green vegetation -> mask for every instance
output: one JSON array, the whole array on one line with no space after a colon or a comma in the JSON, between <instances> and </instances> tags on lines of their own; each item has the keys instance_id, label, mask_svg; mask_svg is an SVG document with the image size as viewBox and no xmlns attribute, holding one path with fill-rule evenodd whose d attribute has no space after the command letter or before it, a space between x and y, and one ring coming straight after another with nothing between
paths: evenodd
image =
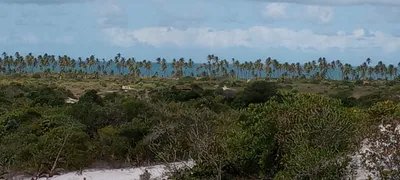
<instances>
[{"instance_id":1,"label":"green vegetation","mask_svg":"<svg viewBox=\"0 0 400 180\"><path fill-rule=\"evenodd\" d=\"M237 77L261 76L261 70L266 68L261 62L249 63L254 69L248 71L233 61L239 73L225 76L227 72L213 63L221 63L216 56L209 56L209 66L205 66L208 73L200 73L202 78L186 76L190 71L181 67L192 68L193 61L178 60L174 64L173 73L177 79L153 77L147 77L154 73L150 61L143 62L147 76L141 76L137 66L130 66L134 59L121 62L123 58L118 55L115 60L117 73L99 73L109 67L107 62L98 69L94 56L85 61L76 62L65 56L57 60L49 55L35 57L31 55L11 57L5 54L0 64L2 76L0 76L0 176L9 177L18 174L26 174L33 177L50 176L64 172L102 166L115 168L146 165L150 163L167 163L192 159L197 164L192 169L176 172L172 178L179 179L339 179L352 175L349 169L351 156L358 151L364 138L373 137L377 140L387 138L376 130L378 125L385 123L396 123L400 116L399 90L400 86L396 79L376 80L365 81L353 73L344 73L346 81L329 80L327 70L322 58L320 64L310 63L300 72L287 67L290 72L274 80L268 68L281 66L270 59L266 64L268 78L245 81ZM381 73L395 70L380 64L369 76L389 77L393 75ZM398 177L397 171L375 169L384 178ZM319 68L321 70L312 79L294 79ZM159 59L161 69L158 74L166 74L165 60ZM363 156L378 164L375 156ZM361 73L371 68L367 66L355 71ZM79 99L78 102L65 103L71 99ZM284 72L286 65L276 71ZM34 72L38 66L43 72ZM75 68L78 62L80 69Z\"/></svg>"},{"instance_id":2,"label":"green vegetation","mask_svg":"<svg viewBox=\"0 0 400 180\"><path fill-rule=\"evenodd\" d=\"M184 58L172 59L172 63L167 63L167 59L157 57L155 65L152 61L146 60L137 60L134 58L128 58L122 57L120 53L112 59L106 60L97 58L93 55L86 58L80 58L75 59L68 56L57 56L45 54L35 57L30 53L24 57L17 52L12 56L4 52L0 60L0 73L4 74L19 73L25 73L44 72L43 76L47 76L52 73L59 72L58 78L63 78L70 76L89 78L99 78L99 75L127 75L131 77L138 77L142 76L153 77L178 77L189 80L194 76L213 80L217 78L221 79L228 78L268 78L266 79L276 78L280 80L291 79L306 79L322 80L326 79L347 80L352 80L393 79L397 76L398 68L392 64L387 65L380 61L374 66L370 66L371 59L367 58L361 65L354 67L347 63L343 64L340 60L329 62L323 57L303 64L286 62L282 63L277 60L269 57L264 60L259 59L255 61L246 61L242 63L233 58L231 63L227 60L214 55L208 55L206 63L197 64L190 58L187 62ZM40 75L34 73L33 78L40 78ZM363 81L356 81L357 85L363 84Z\"/></svg>"}]
</instances>

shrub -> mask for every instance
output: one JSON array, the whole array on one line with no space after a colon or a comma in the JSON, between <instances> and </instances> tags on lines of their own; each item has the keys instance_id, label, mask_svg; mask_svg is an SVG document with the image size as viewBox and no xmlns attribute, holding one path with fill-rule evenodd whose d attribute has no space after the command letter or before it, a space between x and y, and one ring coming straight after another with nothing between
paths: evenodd
<instances>
[{"instance_id":1,"label":"shrub","mask_svg":"<svg viewBox=\"0 0 400 180\"><path fill-rule=\"evenodd\" d=\"M382 93L383 92L376 92L374 93L359 97L358 100L358 102L361 107L369 107L373 106L375 103L389 99L385 97Z\"/></svg>"},{"instance_id":2,"label":"shrub","mask_svg":"<svg viewBox=\"0 0 400 180\"><path fill-rule=\"evenodd\" d=\"M124 113L125 114L127 119L130 121L134 118L138 117L139 114L149 112L150 110L150 109L144 101L134 100L129 100L131 101L124 102L122 105L122 109Z\"/></svg>"},{"instance_id":3,"label":"shrub","mask_svg":"<svg viewBox=\"0 0 400 180\"><path fill-rule=\"evenodd\" d=\"M86 103L90 104L95 103L93 104L103 105L103 102L101 97L97 94L98 92L99 91L95 90L91 89L93 90L89 90L85 92L86 93L82 95L79 100L79 103Z\"/></svg>"},{"instance_id":4,"label":"shrub","mask_svg":"<svg viewBox=\"0 0 400 180\"><path fill-rule=\"evenodd\" d=\"M387 86L393 86L398 84L398 81L396 80L388 80L390 81L386 81L385 84Z\"/></svg>"},{"instance_id":5,"label":"shrub","mask_svg":"<svg viewBox=\"0 0 400 180\"><path fill-rule=\"evenodd\" d=\"M199 91L197 90L181 90L174 88L172 88L168 90L167 89L162 91L161 94L161 98L163 98L169 101L178 101L182 102L201 97L200 93L196 91Z\"/></svg>"},{"instance_id":6,"label":"shrub","mask_svg":"<svg viewBox=\"0 0 400 180\"><path fill-rule=\"evenodd\" d=\"M29 99L32 100L32 105L36 105L37 104L43 106L45 105L50 106L60 106L65 104L65 100L67 97L66 93L59 90L55 88L49 87L42 87L44 88L40 88L35 91L29 93L25 96Z\"/></svg>"},{"instance_id":7,"label":"shrub","mask_svg":"<svg viewBox=\"0 0 400 180\"><path fill-rule=\"evenodd\" d=\"M41 75L38 73L36 73L32 75L32 78L39 79L41 78Z\"/></svg>"},{"instance_id":8,"label":"shrub","mask_svg":"<svg viewBox=\"0 0 400 180\"><path fill-rule=\"evenodd\" d=\"M320 84L320 80L312 79L314 80L310 80L309 83L312 84Z\"/></svg>"},{"instance_id":9,"label":"shrub","mask_svg":"<svg viewBox=\"0 0 400 180\"><path fill-rule=\"evenodd\" d=\"M196 80L196 78L191 76L186 76L181 78L180 77L179 82L192 82Z\"/></svg>"},{"instance_id":10,"label":"shrub","mask_svg":"<svg viewBox=\"0 0 400 180\"><path fill-rule=\"evenodd\" d=\"M257 103L262 103L266 102L272 97L276 95L278 91L275 83L273 83L265 81L256 81L252 83L249 86L244 89L242 96L237 96L238 100L237 103L240 103L241 100L245 106L247 106L252 103L256 104Z\"/></svg>"},{"instance_id":11,"label":"shrub","mask_svg":"<svg viewBox=\"0 0 400 180\"><path fill-rule=\"evenodd\" d=\"M363 126L362 118L359 113L355 113L343 108L339 100L331 99L323 96L304 94L294 94L285 92L281 96L282 103L271 101L264 105L250 105L245 116L239 123L240 130L232 137L234 157L233 164L242 164L249 163L257 167L264 176L261 178L285 177L284 179L302 178L313 179L319 179L323 178L334 179L338 179L344 176L347 164L347 154L353 152L357 149L360 135L357 129Z\"/></svg>"},{"instance_id":12,"label":"shrub","mask_svg":"<svg viewBox=\"0 0 400 180\"><path fill-rule=\"evenodd\" d=\"M128 144L128 139L119 135L120 131L118 129L111 126L107 126L98 130L99 140L101 144L101 149L102 155L106 160L111 161L118 161L125 159L125 156L128 152L129 148Z\"/></svg>"},{"instance_id":13,"label":"shrub","mask_svg":"<svg viewBox=\"0 0 400 180\"><path fill-rule=\"evenodd\" d=\"M358 80L360 79L356 80L354 84L358 86L364 85L362 84L364 83L363 80Z\"/></svg>"},{"instance_id":14,"label":"shrub","mask_svg":"<svg viewBox=\"0 0 400 180\"><path fill-rule=\"evenodd\" d=\"M356 98L352 97L352 91L348 89L339 91L335 94L331 95L331 97L335 98L340 99L345 107L353 107L358 105L359 104Z\"/></svg>"}]
</instances>

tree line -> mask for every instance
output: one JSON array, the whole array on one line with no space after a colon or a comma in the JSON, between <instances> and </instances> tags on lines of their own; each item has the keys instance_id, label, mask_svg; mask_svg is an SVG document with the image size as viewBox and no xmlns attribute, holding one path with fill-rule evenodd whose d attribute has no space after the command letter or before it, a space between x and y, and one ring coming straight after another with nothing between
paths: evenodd
<instances>
[{"instance_id":1,"label":"tree line","mask_svg":"<svg viewBox=\"0 0 400 180\"><path fill-rule=\"evenodd\" d=\"M330 62L324 57L304 63L296 62L298 63L281 62L268 56L265 60L258 59L254 61L243 61L233 58L231 60L221 59L217 56L212 54L207 56L207 61L203 63L196 63L191 59L186 60L185 58L173 59L170 63L164 58L157 58L154 63L150 60L138 60L134 58L125 58L121 54L117 54L112 60L100 59L92 55L90 57L74 59L66 55L62 56L58 56L46 54L35 56L30 53L25 56L21 56L17 51L14 56L4 52L0 58L0 73L5 74L43 72L48 74L58 72L61 74L66 74L95 75L96 77L100 75L127 75L137 77L141 76L154 77L182 77L187 76L216 78L220 77L243 78L270 78L311 79L362 80L385 79L392 79L398 77L398 67L400 67L400 63L396 66L392 64L387 65L381 61L377 62L375 66L371 64L372 60L368 58L359 65L355 66L348 63L344 63L339 60L334 60Z\"/></svg>"}]
</instances>

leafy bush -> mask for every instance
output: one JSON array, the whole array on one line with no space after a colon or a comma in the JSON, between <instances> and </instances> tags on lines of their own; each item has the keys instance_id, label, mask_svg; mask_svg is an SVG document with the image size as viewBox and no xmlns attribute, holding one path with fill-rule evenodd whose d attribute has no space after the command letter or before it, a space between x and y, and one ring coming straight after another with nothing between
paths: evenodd
<instances>
[{"instance_id":1,"label":"leafy bush","mask_svg":"<svg viewBox=\"0 0 400 180\"><path fill-rule=\"evenodd\" d=\"M398 81L396 80L389 80L385 82L385 85L388 86L394 86L398 84Z\"/></svg>"},{"instance_id":2,"label":"leafy bush","mask_svg":"<svg viewBox=\"0 0 400 180\"><path fill-rule=\"evenodd\" d=\"M125 114L127 119L130 121L134 118L138 117L139 114L145 113L151 111L151 110L147 105L145 102L137 100L129 100L131 101L124 102L122 105L122 109L124 113Z\"/></svg>"},{"instance_id":3,"label":"leafy bush","mask_svg":"<svg viewBox=\"0 0 400 180\"><path fill-rule=\"evenodd\" d=\"M161 97L169 101L178 101L182 102L187 101L201 97L200 92L199 94L198 90L182 90L172 87L171 89L167 90L163 90L161 94Z\"/></svg>"},{"instance_id":4,"label":"leafy bush","mask_svg":"<svg viewBox=\"0 0 400 180\"><path fill-rule=\"evenodd\" d=\"M108 93L103 99L96 90L87 90L78 103L65 105L64 98L73 97L72 92L54 86L46 86L42 84L26 85L15 83L0 86L0 173L25 172L37 177L43 174L53 175L61 171L75 170L90 167L94 164L101 163L117 168L127 164L139 166L144 163L165 163L192 159L197 163L194 168L178 173L174 177L185 179L316 179L340 179L344 177L348 160L347 156L356 150L361 139L366 137L359 132L368 132L381 123L390 123L398 120L400 106L393 94L398 91L395 87L355 99L351 97L352 91L345 89L330 97L307 94L300 94L292 90L279 90L276 84L263 81L256 81L247 85L243 91L235 92L231 101L221 89L202 89L200 85L194 84L188 85L192 90L183 90L175 88L151 90L151 102L134 99L135 93ZM375 133L375 137L383 139L386 137ZM213 83L204 83L207 87ZM383 101L389 99L394 101Z\"/></svg>"},{"instance_id":5,"label":"leafy bush","mask_svg":"<svg viewBox=\"0 0 400 180\"><path fill-rule=\"evenodd\" d=\"M41 76L39 73L36 73L32 75L32 78L38 79L42 77Z\"/></svg>"},{"instance_id":6,"label":"leafy bush","mask_svg":"<svg viewBox=\"0 0 400 180\"><path fill-rule=\"evenodd\" d=\"M63 92L53 87L42 87L44 88L40 88L35 91L31 92L26 95L31 101L32 99L32 105L36 105L37 104L43 106L43 105L54 106L60 106L65 104L65 100L67 97L67 95Z\"/></svg>"},{"instance_id":7,"label":"leafy bush","mask_svg":"<svg viewBox=\"0 0 400 180\"><path fill-rule=\"evenodd\" d=\"M265 81L255 81L248 86L244 89L243 93L238 94L237 98L234 101L234 103L240 106L244 107L249 105L250 104L254 103L254 104L258 103L262 103L266 102L274 96L277 95L278 90L276 84L274 83L269 82Z\"/></svg>"},{"instance_id":8,"label":"leafy bush","mask_svg":"<svg viewBox=\"0 0 400 180\"><path fill-rule=\"evenodd\" d=\"M370 107L374 105L375 103L389 99L381 92L376 92L374 93L359 97L357 101L358 101L358 104L362 107Z\"/></svg>"},{"instance_id":9,"label":"leafy bush","mask_svg":"<svg viewBox=\"0 0 400 180\"><path fill-rule=\"evenodd\" d=\"M343 176L347 165L346 161L347 154L353 152L357 147L356 145L359 139L358 127L362 125L360 116L341 107L340 101L316 95L289 94L282 94L282 104L276 101L272 101L264 105L250 105L248 112L244 118L239 122L240 131L232 137L234 157L233 164L243 164L250 163L257 167L251 169L259 169L264 178L280 177L285 179L302 178L320 179L321 178L336 179ZM237 172L247 171L244 168Z\"/></svg>"},{"instance_id":10,"label":"leafy bush","mask_svg":"<svg viewBox=\"0 0 400 180\"><path fill-rule=\"evenodd\" d=\"M196 78L191 76L187 76L180 78L179 81L182 82L192 82L196 80Z\"/></svg>"},{"instance_id":11,"label":"leafy bush","mask_svg":"<svg viewBox=\"0 0 400 180\"><path fill-rule=\"evenodd\" d=\"M120 161L125 159L125 155L128 153L129 147L128 145L127 147L128 141L129 143L128 139L119 135L120 132L121 131L111 126L107 126L98 130L99 140L101 144L101 147L102 157L109 161Z\"/></svg>"},{"instance_id":12,"label":"leafy bush","mask_svg":"<svg viewBox=\"0 0 400 180\"><path fill-rule=\"evenodd\" d=\"M335 94L331 95L331 97L339 99L342 101L344 107L354 107L359 105L359 104L356 98L352 97L352 93L353 94L351 90L345 89L347 90L342 90L338 92Z\"/></svg>"},{"instance_id":13,"label":"leafy bush","mask_svg":"<svg viewBox=\"0 0 400 180\"><path fill-rule=\"evenodd\" d=\"M93 104L103 105L102 99L97 93L99 92L96 90L92 90L94 89L86 91L84 95L80 97L79 102L80 103L86 103L90 104L95 103Z\"/></svg>"},{"instance_id":14,"label":"leafy bush","mask_svg":"<svg viewBox=\"0 0 400 180\"><path fill-rule=\"evenodd\" d=\"M362 80L358 80L360 79L356 80L354 84L358 86L360 86L364 84L364 81Z\"/></svg>"}]
</instances>

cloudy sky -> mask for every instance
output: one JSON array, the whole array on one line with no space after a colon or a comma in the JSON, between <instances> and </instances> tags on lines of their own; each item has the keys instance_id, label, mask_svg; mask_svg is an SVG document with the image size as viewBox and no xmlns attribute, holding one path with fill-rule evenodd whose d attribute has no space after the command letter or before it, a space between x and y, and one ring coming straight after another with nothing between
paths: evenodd
<instances>
[{"instance_id":1,"label":"cloudy sky","mask_svg":"<svg viewBox=\"0 0 400 180\"><path fill-rule=\"evenodd\" d=\"M380 60L390 63L397 63L400 59L400 0L0 0L0 52L4 51L12 54L16 52L37 54L48 53L58 55L66 54L73 57L95 55L100 58L110 58L121 52L122 56L153 60L158 57L173 58L192 58L198 62L205 61L207 54L214 54L227 59L234 57L242 61L247 61L270 56L281 61L300 62L316 59L321 56L331 60L340 60L357 65L369 57L376 62Z\"/></svg>"}]
</instances>

